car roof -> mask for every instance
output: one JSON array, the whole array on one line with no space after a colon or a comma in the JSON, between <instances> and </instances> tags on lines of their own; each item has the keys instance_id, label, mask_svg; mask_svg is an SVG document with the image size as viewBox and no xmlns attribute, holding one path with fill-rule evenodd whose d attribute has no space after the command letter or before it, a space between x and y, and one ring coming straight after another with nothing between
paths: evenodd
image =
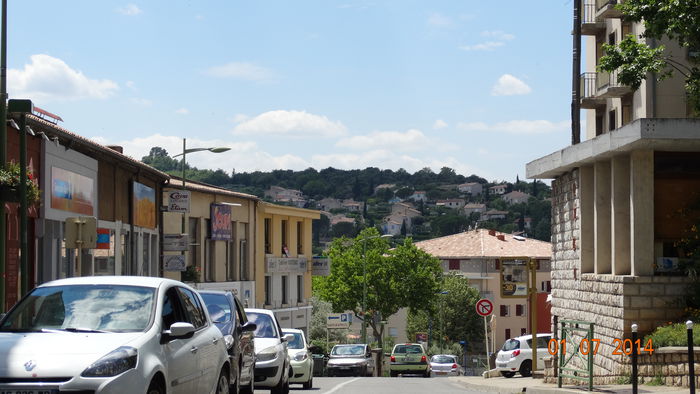
<instances>
[{"instance_id":1,"label":"car roof","mask_svg":"<svg viewBox=\"0 0 700 394\"><path fill-rule=\"evenodd\" d=\"M302 333L303 335L303 331L299 329L287 328L282 328L282 331L286 333Z\"/></svg>"},{"instance_id":2,"label":"car roof","mask_svg":"<svg viewBox=\"0 0 700 394\"><path fill-rule=\"evenodd\" d=\"M511 339L520 340L527 340L532 338L532 335L530 334L527 335L519 336ZM539 333L538 332L537 337L541 337L552 336L552 333Z\"/></svg>"},{"instance_id":3,"label":"car roof","mask_svg":"<svg viewBox=\"0 0 700 394\"><path fill-rule=\"evenodd\" d=\"M185 283L170 279L158 277L134 276L87 276L83 277L75 277L55 280L42 284L36 287L45 287L69 285L126 285L148 287L157 288L165 284L189 287Z\"/></svg>"},{"instance_id":4,"label":"car roof","mask_svg":"<svg viewBox=\"0 0 700 394\"><path fill-rule=\"evenodd\" d=\"M233 293L229 291L217 290L211 290L200 289L196 290L200 293L213 294L218 294L222 295L231 294Z\"/></svg>"}]
</instances>

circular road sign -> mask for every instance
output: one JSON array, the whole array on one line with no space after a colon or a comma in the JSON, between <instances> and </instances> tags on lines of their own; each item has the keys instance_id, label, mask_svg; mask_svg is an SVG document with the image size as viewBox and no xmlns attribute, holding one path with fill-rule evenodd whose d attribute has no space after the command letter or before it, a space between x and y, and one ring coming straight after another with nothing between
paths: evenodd
<instances>
[{"instance_id":1,"label":"circular road sign","mask_svg":"<svg viewBox=\"0 0 700 394\"><path fill-rule=\"evenodd\" d=\"M493 311L493 304L490 300L486 299L480 299L476 304L476 310L478 314L485 317L490 315Z\"/></svg>"}]
</instances>

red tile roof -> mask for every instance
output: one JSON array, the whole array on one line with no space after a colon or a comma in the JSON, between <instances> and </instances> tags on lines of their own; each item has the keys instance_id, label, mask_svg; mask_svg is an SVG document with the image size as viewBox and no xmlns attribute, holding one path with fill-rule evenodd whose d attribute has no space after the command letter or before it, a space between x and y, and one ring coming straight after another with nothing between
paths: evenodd
<instances>
[{"instance_id":1,"label":"red tile roof","mask_svg":"<svg viewBox=\"0 0 700 394\"><path fill-rule=\"evenodd\" d=\"M511 257L528 257L546 259L550 259L552 254L552 247L550 242L542 241L520 237L516 239L513 235L494 231L494 235L490 235L490 230L482 229L475 230L415 243L417 247L432 255L442 259L492 258ZM503 235L503 240L499 239L499 235Z\"/></svg>"}]
</instances>

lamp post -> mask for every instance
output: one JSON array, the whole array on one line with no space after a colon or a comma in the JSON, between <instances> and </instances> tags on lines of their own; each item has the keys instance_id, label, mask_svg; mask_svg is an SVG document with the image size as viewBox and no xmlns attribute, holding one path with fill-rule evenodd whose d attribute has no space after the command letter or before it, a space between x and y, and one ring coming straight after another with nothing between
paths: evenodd
<instances>
[{"instance_id":1,"label":"lamp post","mask_svg":"<svg viewBox=\"0 0 700 394\"><path fill-rule=\"evenodd\" d=\"M445 301L444 297L441 297L441 312L440 321L441 325L440 348L440 353L444 353L443 349L445 340L445 306L444 301ZM444 295L449 294L449 291L445 290L439 292L439 294Z\"/></svg>"},{"instance_id":2,"label":"lamp post","mask_svg":"<svg viewBox=\"0 0 700 394\"><path fill-rule=\"evenodd\" d=\"M363 317L362 320L362 339L363 343L367 344L367 329L366 325L367 319L366 310L367 288L367 274L366 251L366 241L373 239L382 238L389 238L394 235L388 234L383 234L385 235L374 236L361 239L360 241L363 245L363 251L362 255L363 259L363 289L362 312Z\"/></svg>"},{"instance_id":3,"label":"lamp post","mask_svg":"<svg viewBox=\"0 0 700 394\"><path fill-rule=\"evenodd\" d=\"M186 149L186 138L183 138L183 149L182 153L172 156L173 159L179 156L182 156L181 168L182 172L182 190L185 190L186 186L186 154L191 153L206 151L213 153L221 153L230 150L230 148L226 147L195 148ZM186 233L186 221L187 211L183 212L181 227L181 233L184 234ZM182 251L181 254L184 255L186 251Z\"/></svg>"}]
</instances>

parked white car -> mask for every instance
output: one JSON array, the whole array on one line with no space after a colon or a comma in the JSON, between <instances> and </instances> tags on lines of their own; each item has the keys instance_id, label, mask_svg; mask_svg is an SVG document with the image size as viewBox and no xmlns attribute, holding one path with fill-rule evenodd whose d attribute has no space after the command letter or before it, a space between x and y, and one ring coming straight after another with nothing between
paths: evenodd
<instances>
[{"instance_id":1,"label":"parked white car","mask_svg":"<svg viewBox=\"0 0 700 394\"><path fill-rule=\"evenodd\" d=\"M523 335L506 341L497 355L496 362L496 368L504 377L509 378L514 376L516 372L520 373L523 377L529 377L532 373L532 335ZM553 337L551 333L537 334L537 361L538 368L544 367L544 358L549 357L548 348L548 342Z\"/></svg>"},{"instance_id":2,"label":"parked white car","mask_svg":"<svg viewBox=\"0 0 700 394\"><path fill-rule=\"evenodd\" d=\"M255 379L255 388L265 388L270 389L272 394L285 394L289 393L290 360L287 354L287 342L293 340L293 334L284 335L277 319L271 310L246 308L245 312L249 320L257 325L254 334L254 339L256 358L254 375Z\"/></svg>"},{"instance_id":3,"label":"parked white car","mask_svg":"<svg viewBox=\"0 0 700 394\"><path fill-rule=\"evenodd\" d=\"M312 355L308 348L305 337L304 332L298 329L285 329L283 329L283 334L292 334L294 338L288 341L288 355L291 360L292 376L289 383L302 383L304 389L311 389L313 386L313 364Z\"/></svg>"},{"instance_id":4,"label":"parked white car","mask_svg":"<svg viewBox=\"0 0 700 394\"><path fill-rule=\"evenodd\" d=\"M0 392L33 394L67 392L164 394L229 393L229 360L222 334L211 321L200 297L195 290L180 282L161 278L129 276L112 276L72 278L54 281L38 286L15 305L0 321L0 377Z\"/></svg>"}]
</instances>

